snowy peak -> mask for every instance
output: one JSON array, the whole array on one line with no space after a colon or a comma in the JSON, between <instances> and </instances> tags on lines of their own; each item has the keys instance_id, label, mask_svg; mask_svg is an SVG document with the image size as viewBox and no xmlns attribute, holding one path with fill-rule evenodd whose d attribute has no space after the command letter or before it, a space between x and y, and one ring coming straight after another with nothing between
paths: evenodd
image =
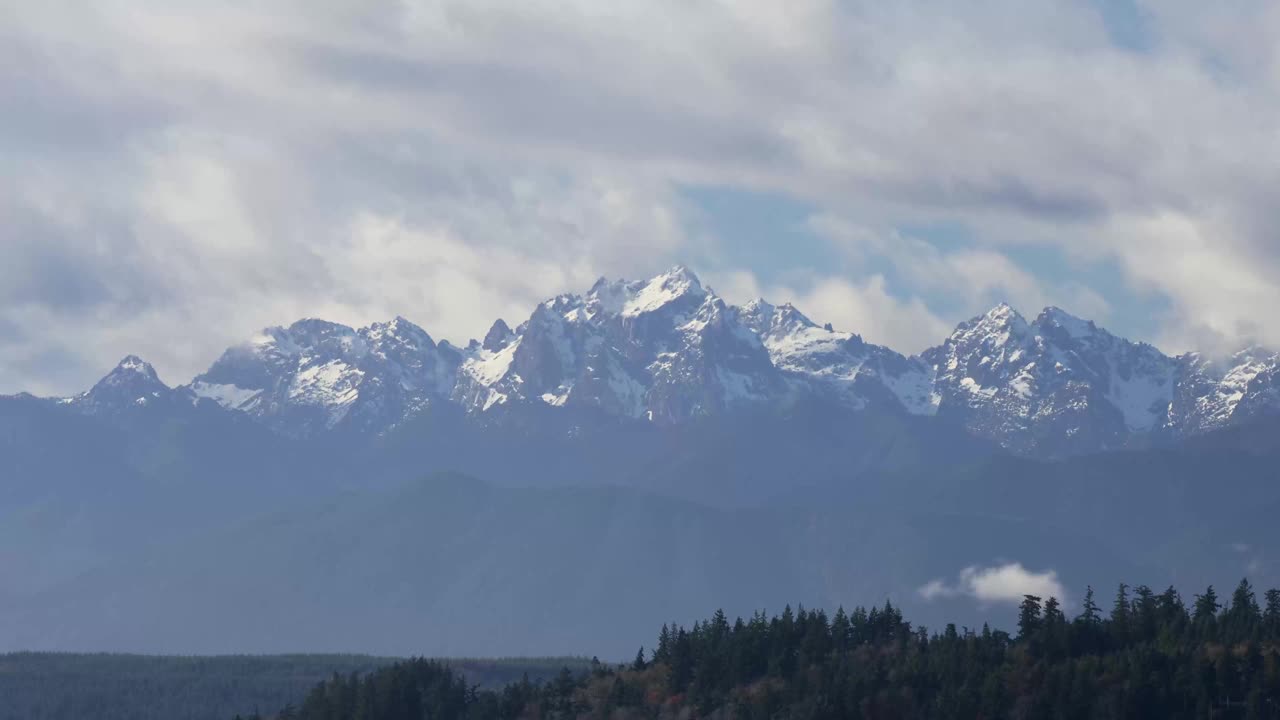
<instances>
[{"instance_id":1,"label":"snowy peak","mask_svg":"<svg viewBox=\"0 0 1280 720\"><path fill-rule=\"evenodd\" d=\"M774 365L785 373L790 380L827 399L834 399L851 408L863 408L869 405L889 406L911 414L933 415L938 404L932 390L933 371L925 362L914 358L909 359L887 348L866 343L856 334L836 331L828 324L820 326L789 303L777 306L760 299L748 303L739 310L743 323L760 336Z\"/></svg>"},{"instance_id":2,"label":"snowy peak","mask_svg":"<svg viewBox=\"0 0 1280 720\"><path fill-rule=\"evenodd\" d=\"M398 316L389 322L376 323L355 332L373 347L384 353L386 348L405 348L417 351L431 351L437 346L428 333L417 325L399 316Z\"/></svg>"},{"instance_id":3,"label":"snowy peak","mask_svg":"<svg viewBox=\"0 0 1280 720\"><path fill-rule=\"evenodd\" d=\"M1101 329L1092 321L1088 321L1075 316L1059 308L1051 306L1045 308L1032 323L1034 327L1042 332L1057 332L1068 338L1075 340L1083 340L1095 337L1100 334L1111 338L1111 334Z\"/></svg>"},{"instance_id":4,"label":"snowy peak","mask_svg":"<svg viewBox=\"0 0 1280 720\"><path fill-rule=\"evenodd\" d=\"M683 300L698 302L707 296L707 292L695 274L684 266L676 266L670 270L645 282L631 286L629 296L619 313L625 317L631 317L657 311Z\"/></svg>"},{"instance_id":5,"label":"snowy peak","mask_svg":"<svg viewBox=\"0 0 1280 720\"><path fill-rule=\"evenodd\" d=\"M1180 366L1180 382L1170 407L1169 424L1183 434L1195 434L1259 416L1280 413L1280 355L1268 349L1254 346L1239 351L1224 359L1207 358L1197 353L1191 353L1178 358Z\"/></svg>"},{"instance_id":6,"label":"snowy peak","mask_svg":"<svg viewBox=\"0 0 1280 720\"><path fill-rule=\"evenodd\" d=\"M541 303L513 334L498 325L464 363L454 397L473 412L528 404L596 408L623 417L669 423L717 411L738 403L772 398L786 389L757 336L739 320L739 313L704 286L688 268L677 267L648 280L636 281L599 279L584 296L566 294Z\"/></svg>"},{"instance_id":7,"label":"snowy peak","mask_svg":"<svg viewBox=\"0 0 1280 720\"><path fill-rule=\"evenodd\" d=\"M1228 358L1210 359L1191 354L1172 359L1148 344L1131 342L1058 307L1046 307L1030 322L1005 302L961 324L939 345L911 358L816 322L789 303L775 305L762 298L735 308L704 285L687 267L679 266L642 281L599 279L584 295L563 294L536 305L527 319L514 328L497 319L482 340L462 349L435 340L422 328L401 317L357 328L314 318L268 328L226 351L208 370L177 391L165 387L149 364L130 355L88 392L63 402L88 412L106 413L167 400L243 413L288 435L305 435L340 429L380 433L434 407L453 406L472 417L521 411L574 413L574 423L608 417L672 424L745 406L786 408L806 398L843 407L933 416L1018 452L1049 457L1127 446L1138 438L1197 434L1262 415L1280 413L1280 355L1265 348L1247 348Z\"/></svg>"},{"instance_id":8,"label":"snowy peak","mask_svg":"<svg viewBox=\"0 0 1280 720\"><path fill-rule=\"evenodd\" d=\"M401 317L357 329L319 319L304 319L285 327L268 327L248 341L228 349L208 370L187 386L196 401L209 400L229 410L245 412L291 435L305 435L343 425L381 432L428 406L432 398L445 398L452 389L461 353L444 343L437 345L425 330Z\"/></svg>"},{"instance_id":9,"label":"snowy peak","mask_svg":"<svg viewBox=\"0 0 1280 720\"><path fill-rule=\"evenodd\" d=\"M1030 324L1004 303L984 315L962 324L944 344L922 355L936 370L941 413L957 419L973 432L1019 450L1050 455L1123 446L1133 432L1148 432L1165 424L1175 385L1175 362L1150 345L1129 342L1056 307L1045 308Z\"/></svg>"},{"instance_id":10,"label":"snowy peak","mask_svg":"<svg viewBox=\"0 0 1280 720\"><path fill-rule=\"evenodd\" d=\"M1010 341L1018 342L1024 340L1029 334L1030 326L1023 316L1006 303L1000 303L984 314L961 324L947 341L960 345L980 345L986 348L999 348L1008 345Z\"/></svg>"},{"instance_id":11,"label":"snowy peak","mask_svg":"<svg viewBox=\"0 0 1280 720\"><path fill-rule=\"evenodd\" d=\"M717 296L704 293L702 303L686 318L682 315L675 319L677 335L664 352L658 352L648 366L653 378L648 399L648 417L655 422L672 423L690 418L716 414L733 408L781 400L789 392L783 376L772 362L759 336L739 320L738 313Z\"/></svg>"},{"instance_id":12,"label":"snowy peak","mask_svg":"<svg viewBox=\"0 0 1280 720\"><path fill-rule=\"evenodd\" d=\"M611 281L601 277L583 299L584 310L589 318L601 315L631 318L657 312L675 306L687 310L698 305L709 294L695 274L684 266L676 266L666 272L644 281Z\"/></svg>"},{"instance_id":13,"label":"snowy peak","mask_svg":"<svg viewBox=\"0 0 1280 720\"><path fill-rule=\"evenodd\" d=\"M112 371L99 382L98 386L117 386L124 385L155 389L169 389L166 385L160 380L153 366L135 355L128 355L120 361Z\"/></svg>"},{"instance_id":14,"label":"snowy peak","mask_svg":"<svg viewBox=\"0 0 1280 720\"><path fill-rule=\"evenodd\" d=\"M776 306L761 298L752 301L739 308L739 316L744 324L754 332L766 339L782 337L818 328L816 324L797 309L790 302ZM828 333L833 332L829 327L822 329Z\"/></svg>"},{"instance_id":15,"label":"snowy peak","mask_svg":"<svg viewBox=\"0 0 1280 720\"><path fill-rule=\"evenodd\" d=\"M70 401L90 413L111 414L121 412L133 407L147 405L167 396L173 391L160 380L153 366L135 355L127 355L106 375L102 378L87 392Z\"/></svg>"},{"instance_id":16,"label":"snowy peak","mask_svg":"<svg viewBox=\"0 0 1280 720\"><path fill-rule=\"evenodd\" d=\"M765 336L772 328L775 309L773 305L761 298L757 298L739 308L739 316L744 324L758 335Z\"/></svg>"}]
</instances>

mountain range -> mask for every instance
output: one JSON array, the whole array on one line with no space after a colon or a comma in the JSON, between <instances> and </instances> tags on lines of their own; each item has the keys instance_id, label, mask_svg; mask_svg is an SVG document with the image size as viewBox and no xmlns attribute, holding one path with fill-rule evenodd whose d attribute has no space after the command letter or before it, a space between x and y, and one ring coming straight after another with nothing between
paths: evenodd
<instances>
[{"instance_id":1,"label":"mountain range","mask_svg":"<svg viewBox=\"0 0 1280 720\"><path fill-rule=\"evenodd\" d=\"M1140 580L1154 587L1233 583L1247 572L1260 587L1280 581L1271 552L1280 542L1273 519L1280 506L1276 354L1256 347L1224 359L1162 353L1050 307L1029 321L1005 304L962 324L937 346L911 357L813 321L791 305L729 304L682 267L645 281L599 281L585 294L549 298L514 328L499 319L482 340L457 347L400 318L358 329L314 319L268 329L223 353L208 370L184 385L170 386L141 358L127 357L88 391L67 398L0 397L0 649L198 653L346 651L407 655L593 654L631 658L631 642L667 621L687 622L720 605L733 615L800 601L812 608L880 604L887 596L921 621L1012 622L1013 605L978 596L962 584L985 567L1053 574L1076 604L1084 584Z\"/></svg>"},{"instance_id":2,"label":"mountain range","mask_svg":"<svg viewBox=\"0 0 1280 720\"><path fill-rule=\"evenodd\" d=\"M224 353L209 369L184 386L167 387L146 362L130 355L88 392L58 401L91 415L118 416L146 403L172 407L206 403L250 418L282 434L300 438L338 431L382 434L449 405L461 417L486 424L552 407L565 427L604 420L669 426L734 412L782 412L815 398L849 409L928 417L1019 454L1049 458L1137 446L1206 433L1280 411L1280 354L1253 346L1221 360L1193 353L1170 357L1147 343L1129 341L1055 307L1047 308L1030 321L1004 303L966 322L936 346L912 357L817 323L790 304L774 305L762 299L739 306L729 304L683 266L641 282L599 280L585 295L564 294L541 303L514 330L499 318L484 338L461 348L434 338L403 317L357 329L313 318L267 329Z\"/></svg>"}]
</instances>

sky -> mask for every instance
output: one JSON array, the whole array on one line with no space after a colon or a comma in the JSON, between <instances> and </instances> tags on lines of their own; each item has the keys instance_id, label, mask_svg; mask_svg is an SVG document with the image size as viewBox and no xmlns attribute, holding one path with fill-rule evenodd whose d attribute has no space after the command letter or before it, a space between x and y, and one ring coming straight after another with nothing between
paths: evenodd
<instances>
[{"instance_id":1,"label":"sky","mask_svg":"<svg viewBox=\"0 0 1280 720\"><path fill-rule=\"evenodd\" d=\"M956 323L1004 300L1031 316L1050 303L1168 351L1226 352L1248 343L1280 344L1280 241L1280 6L1273 2L1034 1L641 0L157 2L0 2L0 393L68 394L85 389L127 353L142 355L172 384L186 381L259 328L313 316L357 325L401 315L458 344L482 335L497 316L517 324L546 296L587 290L598 276L638 278L684 263L729 300L793 301L810 316L907 353L938 343Z\"/></svg>"}]
</instances>

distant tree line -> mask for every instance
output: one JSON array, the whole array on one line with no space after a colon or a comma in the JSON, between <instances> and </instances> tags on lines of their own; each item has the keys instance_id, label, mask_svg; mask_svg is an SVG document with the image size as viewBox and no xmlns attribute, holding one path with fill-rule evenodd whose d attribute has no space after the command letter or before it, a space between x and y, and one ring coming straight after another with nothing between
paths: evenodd
<instances>
[{"instance_id":1,"label":"distant tree line","mask_svg":"<svg viewBox=\"0 0 1280 720\"><path fill-rule=\"evenodd\" d=\"M213 656L158 656L94 653L17 652L0 655L0 720L227 720L236 713L273 710L296 701L333 673L362 675L404 659L350 655ZM527 676L537 679L552 679L566 664L578 674L590 667L589 658L527 658L449 659L450 668L472 685L498 689Z\"/></svg>"},{"instance_id":2,"label":"distant tree line","mask_svg":"<svg viewBox=\"0 0 1280 720\"><path fill-rule=\"evenodd\" d=\"M113 654L47 653L19 652L0 655L0 720L175 720L225 720L236 712L276 708L302 696L336 669L345 672L367 672L393 663L399 659L349 655L305 655L190 657Z\"/></svg>"},{"instance_id":3,"label":"distant tree line","mask_svg":"<svg viewBox=\"0 0 1280 720\"><path fill-rule=\"evenodd\" d=\"M663 626L653 653L638 652L634 662L616 667L596 662L585 673L565 670L548 682L518 681L496 691L471 686L445 663L416 659L366 674L336 675L313 690L302 703L271 716L277 720L378 720L550 718L932 718L962 720L977 718L1280 718L1280 590L1268 590L1260 603L1247 579L1225 601L1210 587L1187 602L1173 587L1158 593L1148 587L1120 585L1106 613L1096 602L1092 587L1086 592L1080 613L1069 620L1057 599L1026 595L1021 603L1016 636L984 626L978 630L948 625L939 632L909 624L892 604L848 613L786 608L779 616L729 620L722 611L691 627Z\"/></svg>"}]
</instances>

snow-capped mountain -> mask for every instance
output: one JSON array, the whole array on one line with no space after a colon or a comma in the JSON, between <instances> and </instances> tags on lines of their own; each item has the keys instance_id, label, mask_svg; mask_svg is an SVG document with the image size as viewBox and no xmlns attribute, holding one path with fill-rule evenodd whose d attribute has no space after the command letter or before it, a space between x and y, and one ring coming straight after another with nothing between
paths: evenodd
<instances>
[{"instance_id":1,"label":"snow-capped mountain","mask_svg":"<svg viewBox=\"0 0 1280 720\"><path fill-rule=\"evenodd\" d=\"M619 417L671 423L744 405L780 400L790 390L762 344L759 336L739 322L736 311L685 268L679 267L644 282L599 280L585 296L563 295L538 305L531 317L513 332L496 323L480 347L473 346L462 368L454 397L472 412L523 403L541 403L568 408L593 408Z\"/></svg>"},{"instance_id":2,"label":"snow-capped mountain","mask_svg":"<svg viewBox=\"0 0 1280 720\"><path fill-rule=\"evenodd\" d=\"M1197 434L1216 429L1228 424L1275 413L1280 409L1280 354L1256 346L1239 351L1229 358L1216 360L1196 353L1190 353L1179 358L1181 381L1170 404L1168 423L1184 434Z\"/></svg>"},{"instance_id":3,"label":"snow-capped mountain","mask_svg":"<svg viewBox=\"0 0 1280 720\"><path fill-rule=\"evenodd\" d=\"M729 304L686 268L678 267L645 281L600 280L583 295L567 294L544 301L514 329L498 319L482 340L462 348L433 340L425 330L401 318L357 329L313 318L270 329L226 351L209 369L185 386L168 389L145 362L130 356L88 392L63 402L100 416L173 397L244 414L286 435L307 436L338 429L381 434L431 407L454 407L460 416L487 419L533 407L580 421L601 417L668 425L748 408L783 409L809 397L859 412L867 409L933 418L1020 453L1051 457L1122 447L1141 439L1199 434L1280 410L1280 355L1255 347L1218 361L1194 354L1170 358L1149 344L1131 342L1057 308L1047 308L1030 322L1004 303L962 324L939 345L911 358L813 321L792 305L756 300L738 308Z\"/></svg>"},{"instance_id":4,"label":"snow-capped mountain","mask_svg":"<svg viewBox=\"0 0 1280 720\"><path fill-rule=\"evenodd\" d=\"M103 415L113 415L133 409L164 402L170 400L174 391L161 381L152 365L133 355L129 355L120 361L115 368L100 380L88 391L77 396L60 400L65 404L71 405L88 414Z\"/></svg>"},{"instance_id":5,"label":"snow-capped mountain","mask_svg":"<svg viewBox=\"0 0 1280 720\"><path fill-rule=\"evenodd\" d=\"M1031 322L1003 303L982 316L964 323L941 345L925 352L922 357L937 370L935 389L940 397L939 415L959 421L972 432L1022 452L1053 455L1123 446L1134 433L1146 433L1165 425L1178 378L1178 362L1146 344L1129 342L1056 308L1047 308Z\"/></svg>"},{"instance_id":6,"label":"snow-capped mountain","mask_svg":"<svg viewBox=\"0 0 1280 720\"><path fill-rule=\"evenodd\" d=\"M933 390L934 369L919 358L908 358L885 347L867 343L857 334L836 331L829 325L819 326L790 304L774 306L761 298L742 306L739 315L744 324L760 337L774 365L807 390L837 398L851 408L863 408L870 402L900 404L903 410L913 414L932 415L936 413L939 398Z\"/></svg>"},{"instance_id":7,"label":"snow-capped mountain","mask_svg":"<svg viewBox=\"0 0 1280 720\"><path fill-rule=\"evenodd\" d=\"M364 430L384 431L435 402L445 401L451 392L463 354L446 342L436 343L423 329L401 318L357 329L317 319L301 320L287 327L271 327L248 341L227 350L204 374L197 376L187 388L196 400L211 401L229 410L244 412L288 434L304 435L341 426Z\"/></svg>"}]
</instances>

